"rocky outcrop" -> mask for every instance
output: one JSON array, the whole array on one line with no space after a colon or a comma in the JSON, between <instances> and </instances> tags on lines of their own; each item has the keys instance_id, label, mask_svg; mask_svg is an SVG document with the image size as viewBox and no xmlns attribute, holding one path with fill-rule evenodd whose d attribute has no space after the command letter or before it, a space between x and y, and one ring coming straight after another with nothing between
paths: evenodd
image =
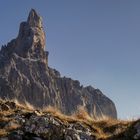
<instances>
[{"instance_id":1,"label":"rocky outcrop","mask_svg":"<svg viewBox=\"0 0 140 140\"><path fill-rule=\"evenodd\" d=\"M25 108L18 107L14 102L10 102L8 101L4 103L0 102L0 126L0 130L3 130L3 133L0 133L0 140L49 140L80 140L84 139L89 140L94 140L95 136L93 135L91 130L90 130L87 125L87 128L81 123L77 121L69 123L59 118L55 116L51 113L38 111L36 110L32 111ZM5 116L4 114L1 118L1 113L4 112L5 110ZM10 114L8 118L8 112L11 112L11 116ZM4 106L6 107L4 109L3 105Z\"/></svg>"},{"instance_id":2,"label":"rocky outcrop","mask_svg":"<svg viewBox=\"0 0 140 140\"><path fill-rule=\"evenodd\" d=\"M139 132L140 126L140 120L123 121L119 120L109 119L95 120L88 115L84 113L80 112L79 115L77 114L74 116L67 116L61 113L56 110L54 112L53 108L46 110L33 110L25 105L14 103L16 102L6 101L4 102L0 100L0 140L139 140L140 138Z\"/></svg>"},{"instance_id":3,"label":"rocky outcrop","mask_svg":"<svg viewBox=\"0 0 140 140\"><path fill-rule=\"evenodd\" d=\"M9 43L1 48L0 55L0 98L10 98L8 99L16 98L22 102L27 101L36 107L42 108L43 107L49 105L59 108L62 111L67 114L71 114L76 110L78 106L84 106L87 110L92 116L100 116L104 115L115 118L117 117L116 109L114 103L102 93L99 89L94 89L92 86L84 87L80 85L79 81L70 79L72 78L61 77L60 73L54 69L50 68L48 65L48 53L45 49L46 43L45 45L46 40L45 35L42 24L42 18L37 14L35 10L32 9L29 14L28 20L21 23L19 33L16 39L14 39Z\"/></svg>"}]
</instances>

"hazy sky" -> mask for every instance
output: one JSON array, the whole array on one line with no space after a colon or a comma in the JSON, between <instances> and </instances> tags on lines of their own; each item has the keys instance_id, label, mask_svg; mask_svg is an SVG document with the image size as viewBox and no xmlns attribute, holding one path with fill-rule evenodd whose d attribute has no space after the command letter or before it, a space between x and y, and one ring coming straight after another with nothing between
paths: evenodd
<instances>
[{"instance_id":1,"label":"hazy sky","mask_svg":"<svg viewBox=\"0 0 140 140\"><path fill-rule=\"evenodd\" d=\"M6 43L17 36L20 22L26 20L29 12L31 8L35 8L43 18L47 39L47 49L49 52L49 65L55 68L61 72L62 76L67 76L80 81L84 86L88 85L92 85L93 87L101 89L103 93L109 97L115 102L118 112L118 116L121 118L140 116L140 1L138 0L21 0L0 0L0 46Z\"/></svg>"}]
</instances>

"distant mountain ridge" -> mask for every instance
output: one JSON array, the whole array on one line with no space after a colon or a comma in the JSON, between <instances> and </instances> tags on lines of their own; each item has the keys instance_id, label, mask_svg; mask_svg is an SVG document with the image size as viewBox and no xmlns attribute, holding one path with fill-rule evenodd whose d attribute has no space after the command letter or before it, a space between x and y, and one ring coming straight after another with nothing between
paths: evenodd
<instances>
[{"instance_id":1,"label":"distant mountain ridge","mask_svg":"<svg viewBox=\"0 0 140 140\"><path fill-rule=\"evenodd\" d=\"M22 22L20 25L19 33L16 39L14 39L6 45L1 47L0 56L0 97L4 99L5 98L10 98L8 99L16 98L19 100L24 102L25 100L32 104L36 107L40 107L41 108L48 105L54 106L58 108L63 112L67 114L71 114L76 110L78 106L84 106L91 115L95 115L100 116L105 115L110 117L117 118L117 113L116 108L113 102L102 93L99 89L95 89L91 86L85 87L81 86L79 81L70 79L72 78L61 77L60 73L56 70L49 67L48 64L48 53L45 49L46 44L45 39L46 39L44 31L42 24L42 19L33 8L29 14L28 18L26 22Z\"/></svg>"}]
</instances>

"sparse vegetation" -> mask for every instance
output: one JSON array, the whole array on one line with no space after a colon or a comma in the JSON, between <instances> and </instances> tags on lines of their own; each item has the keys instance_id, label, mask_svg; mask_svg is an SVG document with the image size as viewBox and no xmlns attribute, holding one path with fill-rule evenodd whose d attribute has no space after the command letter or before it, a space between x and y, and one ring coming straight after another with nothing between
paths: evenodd
<instances>
[{"instance_id":1,"label":"sparse vegetation","mask_svg":"<svg viewBox=\"0 0 140 140\"><path fill-rule=\"evenodd\" d=\"M37 116L41 116L42 117L46 115L46 114L50 114L54 118L61 121L62 125L66 126L69 124L75 124L80 123L85 129L89 129L91 131L91 135L95 137L98 140L129 140L133 139L134 135L136 134L136 130L134 129L134 125L140 120L134 121L136 120L130 121L116 120L111 118L105 117L98 119L92 118L82 106L78 107L76 113L75 111L72 115L68 116L64 114L58 109L50 106L46 107L45 107L41 110L36 110L32 105L27 102L26 101L23 105L17 100L11 100L13 101L5 100L6 101L0 100L0 137L6 136L15 131L16 130L18 130L23 127L23 123L18 122L23 121L21 117L20 119L21 115L24 118L28 118L34 114ZM5 105L5 109L4 106L2 109L2 105ZM7 111L7 105L9 109ZM15 117L19 117L18 119Z\"/></svg>"}]
</instances>

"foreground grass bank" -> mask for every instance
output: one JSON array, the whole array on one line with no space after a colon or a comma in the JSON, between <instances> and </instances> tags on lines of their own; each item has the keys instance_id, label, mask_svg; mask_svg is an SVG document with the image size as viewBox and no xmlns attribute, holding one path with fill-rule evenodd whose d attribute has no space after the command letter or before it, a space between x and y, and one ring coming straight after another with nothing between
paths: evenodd
<instances>
[{"instance_id":1,"label":"foreground grass bank","mask_svg":"<svg viewBox=\"0 0 140 140\"><path fill-rule=\"evenodd\" d=\"M115 120L107 117L97 118L89 116L87 112L81 107L78 108L77 112L75 112L70 116L65 115L58 110L58 109L51 107L47 107L41 110L38 110L28 103L22 104L15 100L13 101L6 101L0 100L0 140L56 140L127 140L140 139L140 120L127 121L121 120Z\"/></svg>"}]
</instances>

